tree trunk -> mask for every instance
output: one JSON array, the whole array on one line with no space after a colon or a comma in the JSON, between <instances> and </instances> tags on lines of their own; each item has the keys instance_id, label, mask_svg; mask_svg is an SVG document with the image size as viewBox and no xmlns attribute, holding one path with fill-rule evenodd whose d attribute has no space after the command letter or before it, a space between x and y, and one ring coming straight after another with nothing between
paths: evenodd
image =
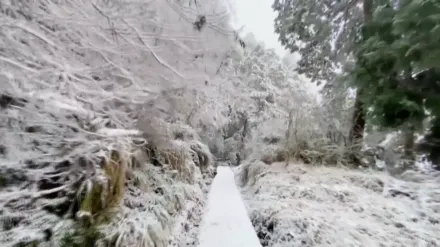
<instances>
[{"instance_id":1,"label":"tree trunk","mask_svg":"<svg viewBox=\"0 0 440 247\"><path fill-rule=\"evenodd\" d=\"M415 158L414 148L415 140L415 129L413 125L409 124L404 127L403 131L404 139L404 157L406 161L407 159L408 166L410 166L414 164Z\"/></svg>"},{"instance_id":2,"label":"tree trunk","mask_svg":"<svg viewBox=\"0 0 440 247\"><path fill-rule=\"evenodd\" d=\"M349 144L356 150L360 150L362 146L363 139L366 121L365 120L365 115L364 106L360 99L360 95L362 94L362 90L358 89L356 93L356 96L352 121L352 126L349 135Z\"/></svg>"},{"instance_id":3,"label":"tree trunk","mask_svg":"<svg viewBox=\"0 0 440 247\"><path fill-rule=\"evenodd\" d=\"M415 126L411 123L405 123L403 127L404 147L404 161L403 159L404 164L404 168L405 170L413 168L415 163L415 154L414 150L415 142ZM409 64L408 63L404 71L404 76L409 80L413 79L412 78L412 72L411 65Z\"/></svg>"},{"instance_id":4,"label":"tree trunk","mask_svg":"<svg viewBox=\"0 0 440 247\"><path fill-rule=\"evenodd\" d=\"M358 88L356 95L353 115L352 122L352 126L349 133L349 144L353 146L354 149L360 150L362 146L363 140L366 121L365 120L365 112L364 105L360 98L363 92L362 88ZM372 21L373 9L373 0L364 0L363 3L364 20L364 24L367 24ZM364 37L365 41L369 37Z\"/></svg>"},{"instance_id":5,"label":"tree trunk","mask_svg":"<svg viewBox=\"0 0 440 247\"><path fill-rule=\"evenodd\" d=\"M288 127L287 129L285 139L286 137L285 150L286 162L285 166L287 167L289 163L291 150L290 146L290 142L291 134L293 133L291 133L293 125L293 110L290 110L289 114L289 118Z\"/></svg>"},{"instance_id":6,"label":"tree trunk","mask_svg":"<svg viewBox=\"0 0 440 247\"><path fill-rule=\"evenodd\" d=\"M364 20L364 24L367 24L371 22L372 21L373 13L373 0L363 0L363 8Z\"/></svg>"}]
</instances>

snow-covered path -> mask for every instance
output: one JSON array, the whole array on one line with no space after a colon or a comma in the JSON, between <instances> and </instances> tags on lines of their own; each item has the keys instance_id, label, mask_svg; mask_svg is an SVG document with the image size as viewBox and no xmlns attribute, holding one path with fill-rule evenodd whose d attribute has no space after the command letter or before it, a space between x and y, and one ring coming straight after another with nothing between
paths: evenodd
<instances>
[{"instance_id":1,"label":"snow-covered path","mask_svg":"<svg viewBox=\"0 0 440 247\"><path fill-rule=\"evenodd\" d=\"M228 167L223 167L219 166L217 169L217 174L213 182L209 193L207 206L200 229L199 242L199 247L261 247L259 240L250 221L242 199L236 186L232 170Z\"/></svg>"}]
</instances>

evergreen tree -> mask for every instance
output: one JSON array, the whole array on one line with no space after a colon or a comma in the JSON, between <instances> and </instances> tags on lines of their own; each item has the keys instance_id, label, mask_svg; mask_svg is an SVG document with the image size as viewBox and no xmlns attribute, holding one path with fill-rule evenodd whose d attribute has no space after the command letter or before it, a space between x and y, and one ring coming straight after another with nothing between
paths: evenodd
<instances>
[{"instance_id":1,"label":"evergreen tree","mask_svg":"<svg viewBox=\"0 0 440 247\"><path fill-rule=\"evenodd\" d=\"M360 6L357 1L345 0L336 1L328 0L315 1L297 0L275 0L273 8L278 14L275 23L275 29L282 44L292 52L297 52L302 55L297 71L306 75L316 81L328 81L331 88L338 80L336 71L345 64L354 63L355 70L345 69L351 77L351 86L357 88L352 125L349 137L353 143L362 139L366 120L381 127L402 129L405 137L405 156L413 157L414 132L422 126L423 120L430 116L431 120L430 130L425 139L429 143L425 145L432 161L440 162L440 157L434 157L436 152L440 151L440 79L440 0L364 0ZM368 107L368 116L365 110Z\"/></svg>"},{"instance_id":2,"label":"evergreen tree","mask_svg":"<svg viewBox=\"0 0 440 247\"><path fill-rule=\"evenodd\" d=\"M433 143L440 135L436 128L440 113L440 60L440 1L436 0L417 1L404 0L396 4L392 1L381 1L375 12L371 23L363 27L361 35L364 39L359 39L356 50L356 69L352 71L354 85L364 89L362 96L362 101L369 106L369 118L378 125L383 127L400 128L405 132L405 153L408 158L413 156L414 131L422 126L422 122L427 116L426 112L430 113L433 119L430 133L427 138ZM434 161L433 153L437 152L438 144L430 143L429 150L430 156Z\"/></svg>"}]
</instances>

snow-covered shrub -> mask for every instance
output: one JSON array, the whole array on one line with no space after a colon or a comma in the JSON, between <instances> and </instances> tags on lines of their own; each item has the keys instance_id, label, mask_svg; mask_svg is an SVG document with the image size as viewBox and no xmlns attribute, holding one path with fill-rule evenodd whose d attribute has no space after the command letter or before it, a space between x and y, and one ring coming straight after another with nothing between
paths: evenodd
<instances>
[{"instance_id":1,"label":"snow-covered shrub","mask_svg":"<svg viewBox=\"0 0 440 247\"><path fill-rule=\"evenodd\" d=\"M306 163L313 164L319 164L336 165L341 164L346 165L352 162L353 157L359 157L361 154L347 146L345 140L345 136L338 130L333 128L330 120L321 116L319 106L313 103L304 103L298 102L298 105L289 108L277 116L261 122L257 122L256 126L250 134L251 138L248 141L247 149L248 157L252 159L259 159L268 164L276 162L286 162L289 160L301 160Z\"/></svg>"},{"instance_id":2,"label":"snow-covered shrub","mask_svg":"<svg viewBox=\"0 0 440 247\"><path fill-rule=\"evenodd\" d=\"M244 199L249 210L249 214L262 246L280 247L301 246L434 246L440 245L440 238L437 234L440 216L438 209L438 200L440 191L439 176L434 174L426 175L418 174L418 180L401 180L376 171L364 171L331 167L292 164L286 168L284 163L276 163L257 173L257 181L243 187Z\"/></svg>"},{"instance_id":3,"label":"snow-covered shrub","mask_svg":"<svg viewBox=\"0 0 440 247\"><path fill-rule=\"evenodd\" d=\"M304 85L306 81L292 72L281 63L281 59L271 50L259 45L255 46L250 45L242 53L236 52L238 56L229 56L226 60L230 66L222 67L219 73L230 78L224 82L224 94L231 97L226 114L228 120L222 127L223 144L221 147L224 153L223 158L230 159L232 164L239 164L241 160L252 159L261 159L262 149L266 149L268 139L278 136L281 141L276 144L271 142L270 145L284 145L288 119L289 109L296 104L313 104L313 94L309 93Z\"/></svg>"},{"instance_id":4,"label":"snow-covered shrub","mask_svg":"<svg viewBox=\"0 0 440 247\"><path fill-rule=\"evenodd\" d=\"M239 185L242 186L250 185L251 187L256 182L259 175L266 169L267 165L257 160L251 160L253 161L248 161L240 166L236 169L236 177Z\"/></svg>"},{"instance_id":5,"label":"snow-covered shrub","mask_svg":"<svg viewBox=\"0 0 440 247\"><path fill-rule=\"evenodd\" d=\"M203 202L203 194L200 187L201 173L195 164L211 165L210 151L195 138L187 142L180 140L160 140L163 144L159 150L162 164L157 167L153 166L142 142L147 143L149 139L143 139L139 131L137 136L131 137L126 133L117 133L118 129L107 129L108 134L103 136L104 131L89 131L87 135L77 134L83 130L73 121L71 126L45 124L42 128L34 124L31 129L27 124L46 121L51 118L42 111L40 115L25 115L24 107L17 110L17 116L27 116L26 121L10 116L3 118L1 136L5 143L5 154L2 158L2 196L0 200L3 210L1 216L4 231L1 238L6 244L39 242L49 239L54 243L69 246L94 242L101 238L99 244L112 243L122 246L142 243L148 246L153 243L159 246L165 246L169 239L172 223L172 216L181 211L187 200ZM68 146L61 141L70 139L77 141ZM13 105L1 110L2 114L13 110ZM90 123L87 119L77 118L85 123ZM112 135L110 130L115 130L116 135ZM49 156L44 153L57 152ZM53 112L58 110L52 106ZM42 115L47 119L41 120Z\"/></svg>"}]
</instances>

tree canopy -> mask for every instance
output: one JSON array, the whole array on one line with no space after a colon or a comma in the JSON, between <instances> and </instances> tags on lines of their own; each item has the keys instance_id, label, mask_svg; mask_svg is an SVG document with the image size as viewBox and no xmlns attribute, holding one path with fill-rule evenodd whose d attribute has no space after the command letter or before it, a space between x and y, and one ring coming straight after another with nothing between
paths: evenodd
<instances>
[{"instance_id":1,"label":"tree canopy","mask_svg":"<svg viewBox=\"0 0 440 247\"><path fill-rule=\"evenodd\" d=\"M294 0L275 0L273 8L278 14L275 23L275 29L282 44L292 52L299 52L302 56L297 70L315 80L326 80L335 83L348 82L351 87L357 88L367 122L380 127L403 129L410 127L417 129L421 127L424 120L430 119L431 126L425 139L430 142L429 153L433 153L440 134L440 49L440 0L378 0L361 2L352 0L333 1L329 0L316 1ZM366 16L365 8L367 3L372 3L371 20L361 19ZM345 80L334 80L338 73L344 76Z\"/></svg>"}]
</instances>

